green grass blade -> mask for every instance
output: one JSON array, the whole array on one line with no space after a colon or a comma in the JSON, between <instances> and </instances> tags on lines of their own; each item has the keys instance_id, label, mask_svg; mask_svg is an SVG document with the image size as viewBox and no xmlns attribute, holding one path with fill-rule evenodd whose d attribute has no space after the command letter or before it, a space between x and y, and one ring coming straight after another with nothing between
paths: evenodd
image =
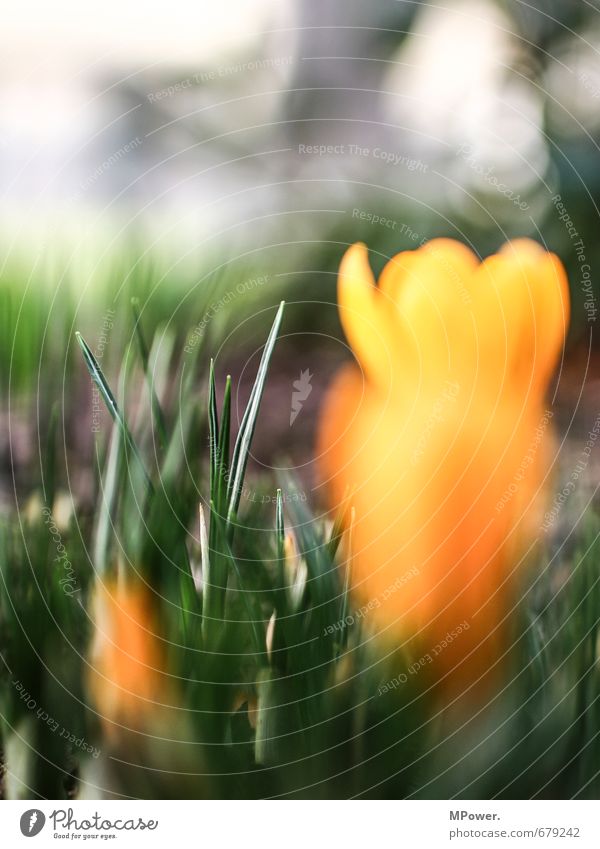
<instances>
[{"instance_id":1,"label":"green grass blade","mask_svg":"<svg viewBox=\"0 0 600 849\"><path fill-rule=\"evenodd\" d=\"M225 506L227 493L227 484L229 469L230 435L231 401L231 378L228 374L226 381L222 407L218 446L218 485L216 506L219 513L223 511Z\"/></svg>"},{"instance_id":2,"label":"green grass blade","mask_svg":"<svg viewBox=\"0 0 600 849\"><path fill-rule=\"evenodd\" d=\"M276 612L280 621L276 623L273 617L270 622L270 627L272 628L271 639L272 650L269 659L281 665L285 664L285 644L291 645L298 642L294 637L294 621L288 617L289 607L287 600L285 565L286 549L282 489L278 488L276 494L276 514L275 518L276 532L276 563L277 575L274 593ZM269 643L269 631L267 631L267 643Z\"/></svg>"},{"instance_id":3,"label":"green grass blade","mask_svg":"<svg viewBox=\"0 0 600 849\"><path fill-rule=\"evenodd\" d=\"M277 555L279 559L283 560L285 553L285 531L283 511L283 501L281 488L278 488L276 492L276 523L277 545Z\"/></svg>"},{"instance_id":4,"label":"green grass blade","mask_svg":"<svg viewBox=\"0 0 600 849\"><path fill-rule=\"evenodd\" d=\"M216 396L214 362L211 358L209 374L208 411L209 434L210 486L211 510L209 524L209 535L208 550L212 556L206 558L206 566L203 570L202 626L205 645L211 645L211 637L215 632L215 621L223 618L225 606L225 599L228 576L228 561L222 555L219 543L216 521L216 514L221 505L219 493L222 488L220 472L220 435Z\"/></svg>"},{"instance_id":5,"label":"green grass blade","mask_svg":"<svg viewBox=\"0 0 600 849\"><path fill-rule=\"evenodd\" d=\"M204 511L202 504L199 507L200 534L201 571L199 575L192 570L194 580L194 584L198 592L202 590L203 582L209 579L210 573L210 551Z\"/></svg>"},{"instance_id":6,"label":"green grass blade","mask_svg":"<svg viewBox=\"0 0 600 849\"><path fill-rule=\"evenodd\" d=\"M121 476L123 452L123 433L115 422L111 438L108 457L106 463L104 480L100 476L101 501L98 510L96 526L94 535L93 558L94 567L98 575L104 575L107 569L111 537L114 537L114 515L116 504L118 499Z\"/></svg>"},{"instance_id":7,"label":"green grass blade","mask_svg":"<svg viewBox=\"0 0 600 849\"><path fill-rule=\"evenodd\" d=\"M93 381L97 386L111 416L120 428L126 443L133 453L139 463L144 475L149 490L153 492L154 488L144 464L140 453L106 379L103 374L98 363L91 350L79 332L77 330L76 337L82 351L86 365Z\"/></svg>"},{"instance_id":8,"label":"green grass blade","mask_svg":"<svg viewBox=\"0 0 600 849\"><path fill-rule=\"evenodd\" d=\"M279 586L277 590L283 594L285 586L285 530L283 510L282 488L278 488L276 494L276 538L277 556L278 578Z\"/></svg>"},{"instance_id":9,"label":"green grass blade","mask_svg":"<svg viewBox=\"0 0 600 849\"><path fill-rule=\"evenodd\" d=\"M209 401L208 405L209 423L210 465L210 495L211 499L216 501L218 477L218 442L219 436L214 367L214 362L211 358L210 364L209 377Z\"/></svg>"},{"instance_id":10,"label":"green grass blade","mask_svg":"<svg viewBox=\"0 0 600 849\"><path fill-rule=\"evenodd\" d=\"M211 553L211 558L206 560L207 568L203 569L203 595L202 600L203 616L202 627L205 644L210 645L215 621L223 618L225 607L225 600L229 568L228 561L222 554L219 542L219 535L216 523L216 514L221 511L224 501L222 494L225 486L222 476L222 463L228 459L223 450L228 452L229 432L230 386L225 392L220 431L217 408L214 363L212 358L210 362L208 404L210 466L210 494L211 510L209 524L208 549Z\"/></svg>"},{"instance_id":11,"label":"green grass blade","mask_svg":"<svg viewBox=\"0 0 600 849\"><path fill-rule=\"evenodd\" d=\"M149 351L143 332L139 310L139 300L136 298L131 298L131 304L134 321L134 327L143 368L147 383L150 396L153 416L157 424L159 443L162 450L165 450L168 443L168 437L165 417L154 387L154 382L150 371L149 362L150 358Z\"/></svg>"},{"instance_id":12,"label":"green grass blade","mask_svg":"<svg viewBox=\"0 0 600 849\"><path fill-rule=\"evenodd\" d=\"M92 379L97 386L110 413L114 421L118 423L122 430L124 430L124 422L119 409L118 405L94 355L80 333L76 331L76 338L82 350L85 362Z\"/></svg>"},{"instance_id":13,"label":"green grass blade","mask_svg":"<svg viewBox=\"0 0 600 849\"><path fill-rule=\"evenodd\" d=\"M227 517L228 532L231 534L234 520L239 504L251 443L255 428L270 361L277 338L283 315L285 303L282 300L278 310L263 352L255 381L236 441L233 454L228 495L229 499Z\"/></svg>"}]
</instances>

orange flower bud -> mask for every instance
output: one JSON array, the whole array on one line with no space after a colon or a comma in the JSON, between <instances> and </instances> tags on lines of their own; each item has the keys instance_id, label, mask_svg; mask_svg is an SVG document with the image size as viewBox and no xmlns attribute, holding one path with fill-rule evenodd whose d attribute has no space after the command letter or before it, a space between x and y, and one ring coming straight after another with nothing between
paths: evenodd
<instances>
[{"instance_id":1,"label":"orange flower bud","mask_svg":"<svg viewBox=\"0 0 600 849\"><path fill-rule=\"evenodd\" d=\"M148 732L167 717L170 706L175 704L172 681L166 670L165 645L158 635L153 597L149 589L141 583L122 584L114 581L97 584L92 613L95 628L90 657L89 687L94 703L107 732L111 734L117 733L120 727Z\"/></svg>"},{"instance_id":2,"label":"orange flower bud","mask_svg":"<svg viewBox=\"0 0 600 849\"><path fill-rule=\"evenodd\" d=\"M499 253L481 262L466 246L442 238L393 258L385 267L376 286L364 244L349 248L340 267L338 298L342 325L358 362L341 370L327 394L319 430L319 453L323 478L330 488L333 506L341 505L347 486L355 486L352 589L358 604L368 604L373 626L396 645L417 637L422 650L435 654L436 672L459 687L480 677L507 649L505 628L516 601L515 577L539 519L539 498L552 460L551 414L542 401L564 341L569 315L568 285L561 262L529 239L508 243ZM456 638L446 638L463 623ZM399 581L412 568L414 577Z\"/></svg>"}]
</instances>

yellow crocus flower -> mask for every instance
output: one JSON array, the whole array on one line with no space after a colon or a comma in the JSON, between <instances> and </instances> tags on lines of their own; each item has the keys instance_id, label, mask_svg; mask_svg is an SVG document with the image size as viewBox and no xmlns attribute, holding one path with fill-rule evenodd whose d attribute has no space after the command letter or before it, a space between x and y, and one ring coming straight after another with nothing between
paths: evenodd
<instances>
[{"instance_id":1,"label":"yellow crocus flower","mask_svg":"<svg viewBox=\"0 0 600 849\"><path fill-rule=\"evenodd\" d=\"M482 263L464 244L441 238L390 259L376 284L364 245L356 244L345 253L339 273L338 298L341 325L358 362L342 369L327 394L319 430L319 454L322 473L336 507L349 487L355 487L352 584L356 602L369 607L372 625L395 645L417 638L423 651L443 646L435 655L438 675L461 687L481 676L506 652L506 625L518 596L515 581L520 561L534 537L541 495L552 461L551 411L544 407L544 396L564 343L569 314L567 278L559 259L530 240L513 241ZM415 574L407 581L397 581L412 568ZM446 638L464 622L457 638Z\"/></svg>"}]
</instances>

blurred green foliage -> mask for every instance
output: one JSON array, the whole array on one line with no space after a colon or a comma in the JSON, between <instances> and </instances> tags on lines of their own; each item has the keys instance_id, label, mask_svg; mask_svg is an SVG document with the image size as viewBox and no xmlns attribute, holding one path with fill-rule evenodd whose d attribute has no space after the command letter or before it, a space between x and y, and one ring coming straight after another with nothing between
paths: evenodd
<instances>
[{"instance_id":1,"label":"blurred green foliage","mask_svg":"<svg viewBox=\"0 0 600 849\"><path fill-rule=\"evenodd\" d=\"M468 692L455 704L446 705L441 686L424 671L408 676L402 686L388 686L419 654L419 644L386 653L373 641L347 595L346 513L329 530L313 515L292 478L284 477L266 523L253 522L252 509L235 499L232 481L243 487L245 431L251 436L272 349L267 345L240 437L229 446L229 388L221 402L202 345L184 379L179 409L168 410L149 388L144 428L164 428L164 443L150 459L142 432L128 430L127 388L145 377L145 331L140 327L124 360L110 447L97 455L94 515L73 515L59 527L57 518L56 417L49 418L39 499L2 521L0 547L0 700L6 773L3 792L22 797L98 796L254 798L439 797L597 797L600 787L598 621L600 614L600 520L590 511L583 535L566 560L537 563L513 623L514 641L505 686L484 700ZM89 595L98 578L140 573L156 595L162 639L169 644L169 672L180 685L179 719L160 738L122 729L117 750L103 731L84 684L92 622L89 616ZM205 534L198 531L198 505L211 503ZM198 437L203 430L217 437L215 453ZM202 395L191 390L200 371L208 388ZM86 364L101 386L106 379L90 358ZM219 596L206 595L208 581ZM129 321L141 323L136 310Z\"/></svg>"}]
</instances>

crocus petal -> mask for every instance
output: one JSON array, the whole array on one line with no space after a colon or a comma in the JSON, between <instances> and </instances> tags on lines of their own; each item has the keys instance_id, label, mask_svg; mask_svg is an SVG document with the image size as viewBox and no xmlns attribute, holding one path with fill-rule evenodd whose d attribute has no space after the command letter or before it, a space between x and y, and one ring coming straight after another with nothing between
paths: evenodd
<instances>
[{"instance_id":1,"label":"crocus petal","mask_svg":"<svg viewBox=\"0 0 600 849\"><path fill-rule=\"evenodd\" d=\"M338 299L340 318L346 336L360 364L369 379L375 383L382 384L390 380L393 373L393 362L397 349L391 330L394 329L387 316L369 264L367 247L363 244L357 243L348 249L341 262L338 284Z\"/></svg>"},{"instance_id":2,"label":"crocus petal","mask_svg":"<svg viewBox=\"0 0 600 849\"><path fill-rule=\"evenodd\" d=\"M500 253L484 261L475 275L478 331L483 362L483 373L493 375L491 385L495 391L519 392L524 403L529 397L534 404L544 392L564 340L569 314L568 286L564 270L559 260L530 240L519 240L505 245Z\"/></svg>"},{"instance_id":3,"label":"crocus petal","mask_svg":"<svg viewBox=\"0 0 600 849\"><path fill-rule=\"evenodd\" d=\"M380 291L396 305L399 318L397 332L402 334L406 349L404 353L405 372L410 371L416 382L423 383L424 391L431 391L432 383L441 387L461 365L467 357L473 358L475 347L474 326L470 318L471 296L469 291L474 270L478 263L476 256L470 249L450 239L436 239L415 251L408 251L397 255L385 266L379 281Z\"/></svg>"}]
</instances>

